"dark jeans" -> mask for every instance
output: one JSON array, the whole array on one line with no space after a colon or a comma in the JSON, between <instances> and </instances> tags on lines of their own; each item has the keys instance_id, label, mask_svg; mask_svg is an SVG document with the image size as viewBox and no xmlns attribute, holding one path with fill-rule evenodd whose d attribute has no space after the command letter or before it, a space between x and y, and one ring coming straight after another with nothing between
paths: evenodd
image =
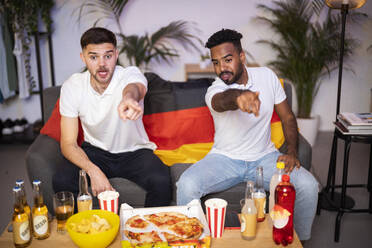
<instances>
[{"instance_id":1,"label":"dark jeans","mask_svg":"<svg viewBox=\"0 0 372 248\"><path fill-rule=\"evenodd\" d=\"M161 160L149 149L142 149L131 152L118 153L114 154L93 146L91 144L84 142L82 148L93 163L99 167L108 179L116 177L119 177L127 179L137 184L141 187L146 190L147 194L146 193L145 207L167 206L171 203L172 191L170 173L169 167L163 164ZM56 173L53 177L53 188L55 192L62 191L70 191L77 195L79 191L79 172L80 168L71 163L68 166L58 167Z\"/></svg>"}]
</instances>

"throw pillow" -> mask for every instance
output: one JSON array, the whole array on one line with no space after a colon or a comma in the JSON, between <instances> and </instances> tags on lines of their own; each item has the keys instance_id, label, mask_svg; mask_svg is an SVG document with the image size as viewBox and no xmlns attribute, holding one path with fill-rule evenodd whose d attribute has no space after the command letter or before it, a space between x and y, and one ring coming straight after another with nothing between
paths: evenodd
<instances>
[{"instance_id":1,"label":"throw pillow","mask_svg":"<svg viewBox=\"0 0 372 248\"><path fill-rule=\"evenodd\" d=\"M40 133L48 136L54 139L59 142L60 142L61 135L61 131L60 126L61 116L59 110L59 98L57 101L50 117L43 127L40 131ZM77 142L79 146L83 143L84 139L84 137L83 130L81 126L80 119L79 120L79 129L78 133Z\"/></svg>"}]
</instances>

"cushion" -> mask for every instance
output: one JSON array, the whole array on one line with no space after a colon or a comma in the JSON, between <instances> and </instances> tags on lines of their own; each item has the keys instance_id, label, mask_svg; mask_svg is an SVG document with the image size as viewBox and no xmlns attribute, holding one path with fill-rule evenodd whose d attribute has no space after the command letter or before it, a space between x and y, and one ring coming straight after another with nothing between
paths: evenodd
<instances>
[{"instance_id":1,"label":"cushion","mask_svg":"<svg viewBox=\"0 0 372 248\"><path fill-rule=\"evenodd\" d=\"M61 132L60 126L61 116L59 110L59 98L57 101L50 117L43 127L40 131L40 133L48 136L54 139L59 142L60 142ZM83 143L84 139L83 129L82 128L81 123L79 118L79 129L78 133L77 142L79 146Z\"/></svg>"}]
</instances>

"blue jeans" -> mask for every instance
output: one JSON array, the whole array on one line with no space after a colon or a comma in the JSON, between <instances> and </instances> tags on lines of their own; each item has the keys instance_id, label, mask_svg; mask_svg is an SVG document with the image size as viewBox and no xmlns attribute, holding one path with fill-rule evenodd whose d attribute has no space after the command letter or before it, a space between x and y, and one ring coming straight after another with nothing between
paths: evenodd
<instances>
[{"instance_id":1,"label":"blue jeans","mask_svg":"<svg viewBox=\"0 0 372 248\"><path fill-rule=\"evenodd\" d=\"M257 161L251 161L235 160L223 155L217 154L209 154L204 158L187 169L181 176L177 183L177 205L185 205L193 199L199 199L205 195L211 193L225 190L239 183L250 180L255 181L257 166L262 166L264 173L264 184L265 190L269 191L270 180L276 169L276 162L280 153L277 151L266 155ZM318 195L318 183L311 173L302 167L299 169L294 169L290 175L290 180L296 190L296 195L294 215L294 226L300 240L306 240L310 238L311 234L311 229L316 210Z\"/></svg>"}]
</instances>

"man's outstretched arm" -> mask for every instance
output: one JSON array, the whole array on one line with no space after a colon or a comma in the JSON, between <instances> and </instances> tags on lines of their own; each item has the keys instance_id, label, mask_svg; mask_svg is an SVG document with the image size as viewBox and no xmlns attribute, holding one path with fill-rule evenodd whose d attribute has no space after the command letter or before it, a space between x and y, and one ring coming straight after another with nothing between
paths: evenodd
<instances>
[{"instance_id":1,"label":"man's outstretched arm","mask_svg":"<svg viewBox=\"0 0 372 248\"><path fill-rule=\"evenodd\" d=\"M121 103L118 106L118 112L121 119L126 120L137 120L143 113L143 108L140 106L139 101L143 99L146 93L146 87L141 83L129 83L123 90Z\"/></svg>"},{"instance_id":2,"label":"man's outstretched arm","mask_svg":"<svg viewBox=\"0 0 372 248\"><path fill-rule=\"evenodd\" d=\"M260 107L259 92L254 92L247 90L229 89L223 92L215 94L212 99L212 107L215 111L220 112L239 109L243 111L248 113L252 113L256 116L258 116Z\"/></svg>"}]
</instances>

